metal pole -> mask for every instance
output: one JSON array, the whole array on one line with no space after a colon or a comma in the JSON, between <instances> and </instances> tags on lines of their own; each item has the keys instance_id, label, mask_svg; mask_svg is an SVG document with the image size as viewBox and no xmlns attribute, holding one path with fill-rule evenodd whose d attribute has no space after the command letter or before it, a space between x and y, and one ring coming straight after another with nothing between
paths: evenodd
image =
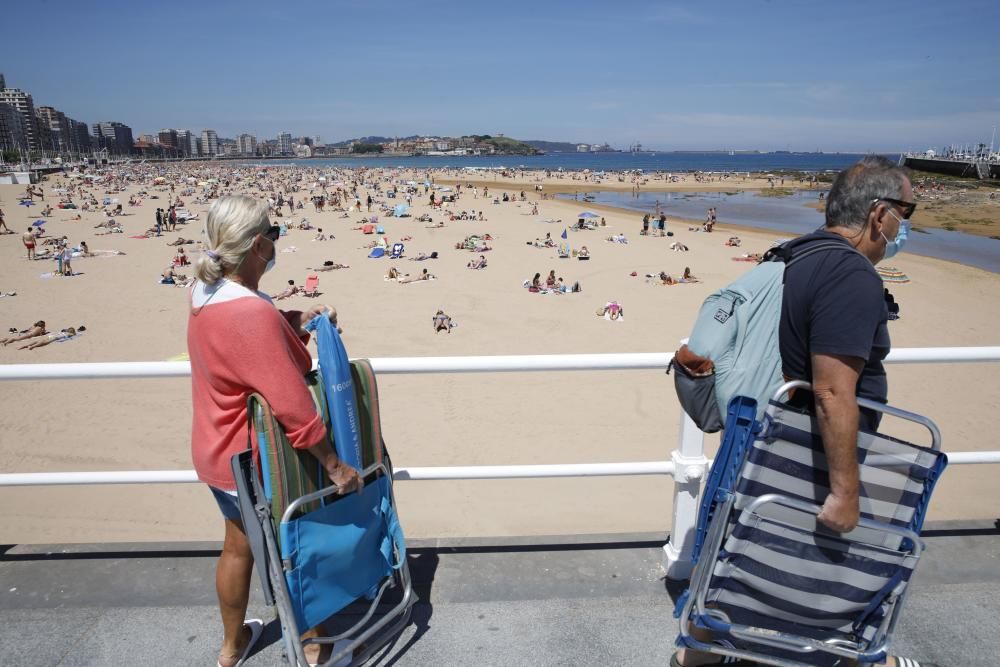
<instances>
[{"instance_id":1,"label":"metal pole","mask_svg":"<svg viewBox=\"0 0 1000 667\"><path fill-rule=\"evenodd\" d=\"M672 453L672 461L674 465L673 520L668 541L664 546L664 565L667 578L678 580L689 578L692 570L691 555L694 547L701 481L710 462L704 455L704 434L687 414L683 411L679 429L679 448Z\"/></svg>"},{"instance_id":2,"label":"metal pole","mask_svg":"<svg viewBox=\"0 0 1000 667\"><path fill-rule=\"evenodd\" d=\"M565 477L672 475L676 465L669 461L645 461L641 462L528 465L501 465L395 468L394 479L409 481L557 478ZM160 484L195 483L199 481L194 470L163 470L159 471L117 471L16 473L0 474L0 487L12 486L110 485L123 484Z\"/></svg>"}]
</instances>

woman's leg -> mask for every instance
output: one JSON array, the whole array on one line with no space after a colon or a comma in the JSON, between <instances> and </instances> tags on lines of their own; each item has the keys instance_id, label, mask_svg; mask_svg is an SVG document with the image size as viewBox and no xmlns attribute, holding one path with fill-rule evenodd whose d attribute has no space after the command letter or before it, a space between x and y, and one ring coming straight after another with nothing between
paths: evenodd
<instances>
[{"instance_id":1,"label":"woman's leg","mask_svg":"<svg viewBox=\"0 0 1000 667\"><path fill-rule=\"evenodd\" d=\"M225 537L223 549L217 564L216 575L216 585L224 631L223 643L219 662L224 667L229 667L237 661L250 638L250 633L244 626L249 596L253 567L253 559L248 540L239 521L225 519Z\"/></svg>"}]
</instances>

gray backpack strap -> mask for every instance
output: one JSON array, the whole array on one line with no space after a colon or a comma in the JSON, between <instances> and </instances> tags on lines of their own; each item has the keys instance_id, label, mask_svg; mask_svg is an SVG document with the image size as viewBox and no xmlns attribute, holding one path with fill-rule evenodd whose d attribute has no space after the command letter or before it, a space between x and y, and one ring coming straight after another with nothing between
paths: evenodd
<instances>
[{"instance_id":1,"label":"gray backpack strap","mask_svg":"<svg viewBox=\"0 0 1000 667\"><path fill-rule=\"evenodd\" d=\"M786 268L804 258L821 251L836 249L843 249L857 254L863 256L861 253L851 246L838 241L827 241L811 245L806 249L800 252L793 253L791 258L786 261Z\"/></svg>"}]
</instances>

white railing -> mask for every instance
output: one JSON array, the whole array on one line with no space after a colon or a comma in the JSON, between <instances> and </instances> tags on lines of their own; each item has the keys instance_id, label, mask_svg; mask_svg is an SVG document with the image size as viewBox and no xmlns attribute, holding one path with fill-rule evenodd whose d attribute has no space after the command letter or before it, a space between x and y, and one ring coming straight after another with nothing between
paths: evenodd
<instances>
[{"instance_id":1,"label":"white railing","mask_svg":"<svg viewBox=\"0 0 1000 667\"><path fill-rule=\"evenodd\" d=\"M670 475L674 478L673 520L668 543L664 546L667 575L672 578L684 578L690 574L690 554L693 547L701 481L711 461L704 456L704 435L685 414L680 423L678 448L672 452L670 460L637 462L529 465L427 467L395 468L395 480L459 480L641 475ZM376 374L628 370L664 370L671 359L671 354L655 353L591 354L376 358L370 360ZM105 379L182 377L190 376L190 364L186 362L112 362L108 363L44 364L16 364L0 366L0 380ZM188 483L198 482L193 470L167 470L163 471L122 471L23 473L0 474L0 486L96 485L115 484ZM947 363L1000 361L1000 346L990 347L955 347L905 348L892 351L885 363ZM948 452L950 464L981 464L1000 463L1000 451L983 452Z\"/></svg>"}]
</instances>

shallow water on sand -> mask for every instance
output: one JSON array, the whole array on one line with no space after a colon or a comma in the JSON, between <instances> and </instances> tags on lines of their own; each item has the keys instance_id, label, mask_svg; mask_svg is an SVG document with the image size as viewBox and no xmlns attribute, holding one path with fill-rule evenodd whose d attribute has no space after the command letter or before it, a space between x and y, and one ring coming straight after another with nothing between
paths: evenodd
<instances>
[{"instance_id":1,"label":"shallow water on sand","mask_svg":"<svg viewBox=\"0 0 1000 667\"><path fill-rule=\"evenodd\" d=\"M818 200L821 190L804 190L782 197L763 197L754 192L641 192L637 197L628 192L602 191L590 193L594 203L645 212L654 212L658 202L670 221L671 216L699 220L705 219L708 207L716 207L718 223L766 229L795 236L812 231L823 225L823 213L806 206ZM911 234L904 252L958 262L1000 274L1000 241L993 239L933 228L924 228ZM581 211L585 210L588 203L579 195ZM919 228L919 209L915 217L915 225ZM565 199L573 199L574 195L558 195Z\"/></svg>"}]
</instances>

